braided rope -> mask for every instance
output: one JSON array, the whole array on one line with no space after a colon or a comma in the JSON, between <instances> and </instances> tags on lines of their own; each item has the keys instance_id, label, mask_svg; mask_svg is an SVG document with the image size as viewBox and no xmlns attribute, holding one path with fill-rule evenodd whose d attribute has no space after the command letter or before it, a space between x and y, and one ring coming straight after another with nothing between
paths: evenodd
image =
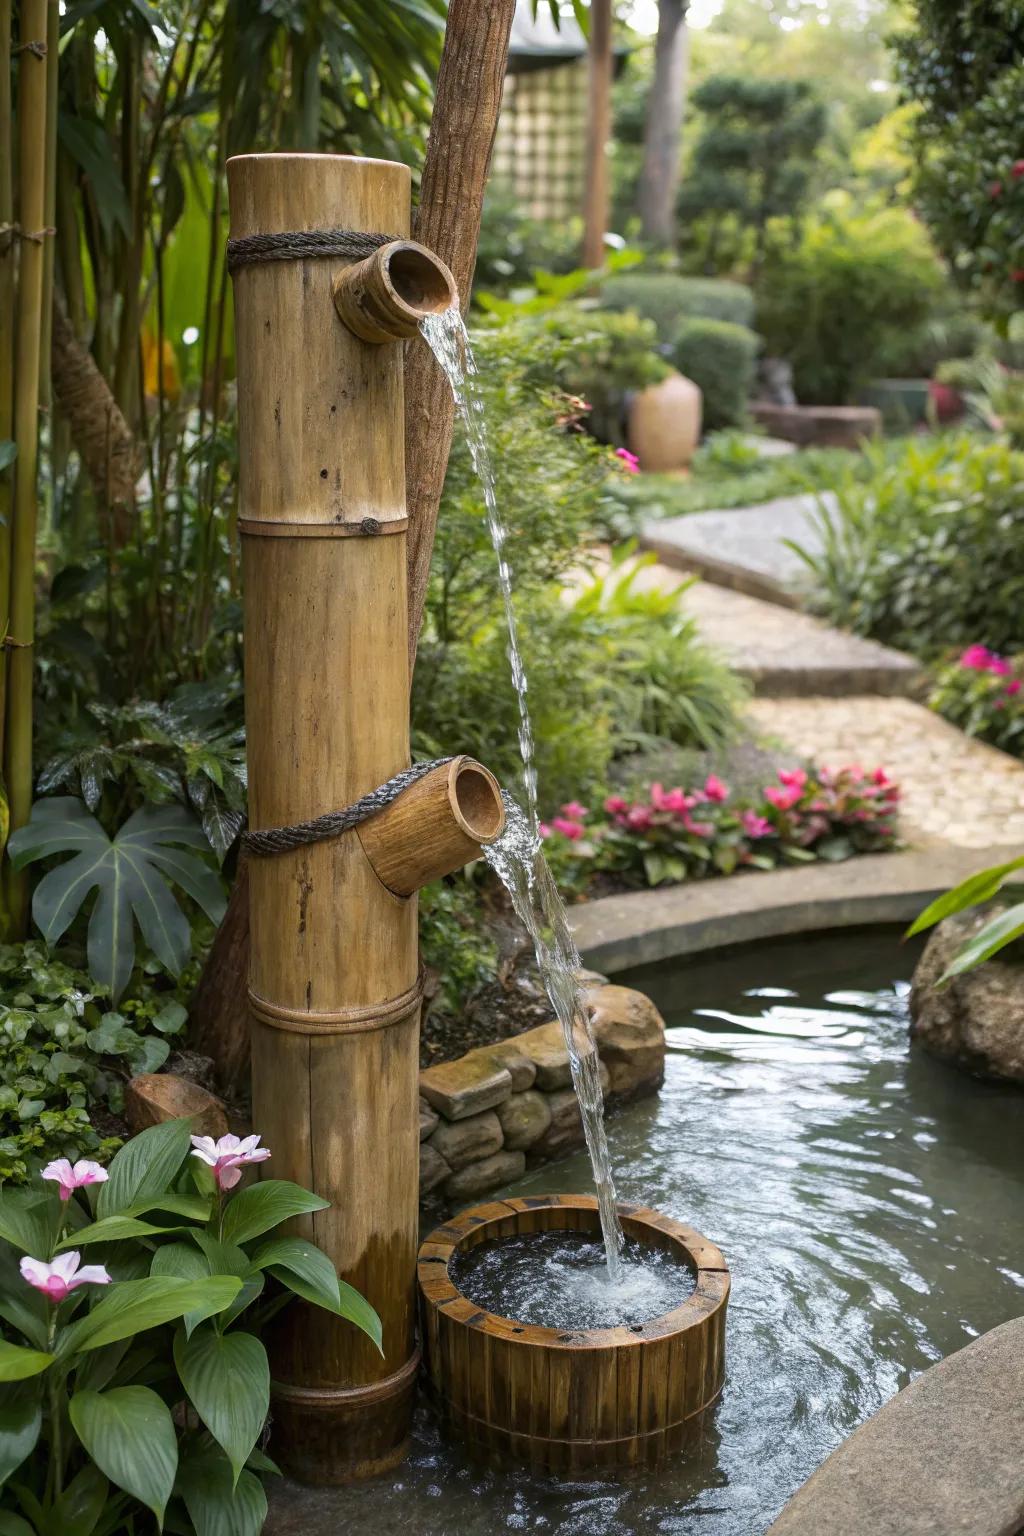
<instances>
[{"instance_id":1,"label":"braided rope","mask_svg":"<svg viewBox=\"0 0 1024 1536\"><path fill-rule=\"evenodd\" d=\"M365 795L348 807L291 826L244 832L242 841L247 852L258 856L273 855L334 838L367 820L393 802L401 792L435 769L453 761L450 756L412 765Z\"/></svg>"},{"instance_id":2,"label":"braided rope","mask_svg":"<svg viewBox=\"0 0 1024 1536\"><path fill-rule=\"evenodd\" d=\"M403 238L397 235L340 229L253 234L227 240L227 268L232 276L245 265L320 257L338 256L353 260L367 257L383 246Z\"/></svg>"}]
</instances>

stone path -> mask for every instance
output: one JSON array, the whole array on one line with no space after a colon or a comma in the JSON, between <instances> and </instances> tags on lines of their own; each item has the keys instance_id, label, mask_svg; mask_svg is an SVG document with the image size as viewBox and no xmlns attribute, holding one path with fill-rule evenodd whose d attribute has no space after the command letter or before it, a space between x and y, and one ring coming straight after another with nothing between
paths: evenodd
<instances>
[{"instance_id":1,"label":"stone path","mask_svg":"<svg viewBox=\"0 0 1024 1536\"><path fill-rule=\"evenodd\" d=\"M642 529L641 541L645 548L654 550L662 561L696 571L719 585L790 607L799 607L812 579L808 567L786 541L796 541L812 552L820 550L822 543L820 517L835 510L835 494L827 491L783 497L753 507L709 511L647 522Z\"/></svg>"}]
</instances>

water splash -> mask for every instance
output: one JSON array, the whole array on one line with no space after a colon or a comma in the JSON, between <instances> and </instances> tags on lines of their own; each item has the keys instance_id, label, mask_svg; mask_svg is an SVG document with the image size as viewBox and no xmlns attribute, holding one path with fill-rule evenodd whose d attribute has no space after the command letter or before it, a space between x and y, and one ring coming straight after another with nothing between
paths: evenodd
<instances>
[{"instance_id":1,"label":"water splash","mask_svg":"<svg viewBox=\"0 0 1024 1536\"><path fill-rule=\"evenodd\" d=\"M506 553L507 531L501 517L486 430L483 401L469 338L457 306L423 319L420 329L449 381L483 493L488 527L497 560L498 575L508 632L508 655L520 716L519 736L525 809L505 792L506 828L501 838L484 850L485 856L507 889L516 912L530 936L541 977L564 1034L593 1172L610 1278L618 1280L624 1237L618 1215L604 1123L599 1059L590 1019L578 982L582 965L562 902L542 852L537 813L537 792L533 736L513 598L513 577Z\"/></svg>"}]
</instances>

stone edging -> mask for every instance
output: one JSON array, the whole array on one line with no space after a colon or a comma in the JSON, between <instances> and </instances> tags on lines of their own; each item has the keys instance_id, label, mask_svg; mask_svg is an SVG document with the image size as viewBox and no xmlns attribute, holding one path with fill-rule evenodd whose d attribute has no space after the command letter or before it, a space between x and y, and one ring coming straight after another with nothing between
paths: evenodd
<instances>
[{"instance_id":1,"label":"stone edging","mask_svg":"<svg viewBox=\"0 0 1024 1536\"><path fill-rule=\"evenodd\" d=\"M553 1021L494 1044L475 1049L459 1059L427 1068L420 1075L420 1195L456 1205L519 1178L526 1167L572 1151L583 1144L582 1124L572 1083L569 1057L560 1025ZM654 1005L638 991L602 983L585 989L600 1058L606 1108L654 1092L662 1081L666 1046L664 1022Z\"/></svg>"},{"instance_id":2,"label":"stone edging","mask_svg":"<svg viewBox=\"0 0 1024 1536\"><path fill-rule=\"evenodd\" d=\"M859 856L838 864L822 862L767 872L749 873L601 899L569 909L577 945L587 964L609 974L628 967L760 940L836 928L885 923L909 923L928 902L975 871L1013 856L1013 848L971 849L943 845L904 852Z\"/></svg>"}]
</instances>

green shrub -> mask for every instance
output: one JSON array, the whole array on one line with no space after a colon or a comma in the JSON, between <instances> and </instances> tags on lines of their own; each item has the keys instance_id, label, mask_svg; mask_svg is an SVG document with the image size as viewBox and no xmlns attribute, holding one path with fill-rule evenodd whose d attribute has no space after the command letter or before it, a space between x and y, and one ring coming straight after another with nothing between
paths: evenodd
<instances>
[{"instance_id":1,"label":"green shrub","mask_svg":"<svg viewBox=\"0 0 1024 1536\"><path fill-rule=\"evenodd\" d=\"M975 643L980 635L995 651L1012 652L1021 645L1020 593L1024 575L1024 455L1003 443L964 435L910 442L895 459L874 446L866 451L874 472L860 484L851 478L837 485L838 507L834 515L820 515L822 549L801 551L814 576L818 607L834 622L927 659Z\"/></svg>"},{"instance_id":2,"label":"green shrub","mask_svg":"<svg viewBox=\"0 0 1024 1536\"><path fill-rule=\"evenodd\" d=\"M600 299L604 308L618 311L631 310L654 323L659 340L668 343L683 318L707 318L748 326L753 322L755 302L752 290L741 284L725 280L688 277L666 272L631 272L609 278L603 285Z\"/></svg>"},{"instance_id":3,"label":"green shrub","mask_svg":"<svg viewBox=\"0 0 1024 1536\"><path fill-rule=\"evenodd\" d=\"M757 327L764 337L767 352L790 360L797 397L805 403L848 404L883 364L892 333L916 331L928 317L933 298L945 280L925 232L909 212L892 208L866 213L854 212L838 201L807 226L798 246L773 249L762 271L757 292Z\"/></svg>"},{"instance_id":4,"label":"green shrub","mask_svg":"<svg viewBox=\"0 0 1024 1536\"><path fill-rule=\"evenodd\" d=\"M691 319L682 322L676 333L672 355L675 366L701 388L703 396L703 422L705 430L739 425L747 416L747 403L753 382L759 343L757 335L746 327L723 320Z\"/></svg>"}]
</instances>

